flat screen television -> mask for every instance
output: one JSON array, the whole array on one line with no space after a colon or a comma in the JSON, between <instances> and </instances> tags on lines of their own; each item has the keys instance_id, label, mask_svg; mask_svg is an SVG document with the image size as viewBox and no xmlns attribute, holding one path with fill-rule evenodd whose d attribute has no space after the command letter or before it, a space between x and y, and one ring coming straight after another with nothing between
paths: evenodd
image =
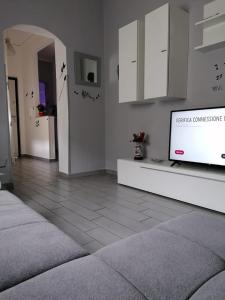
<instances>
[{"instance_id":1,"label":"flat screen television","mask_svg":"<svg viewBox=\"0 0 225 300\"><path fill-rule=\"evenodd\" d=\"M214 165L225 166L225 107L221 107L219 108L211 108L175 111L171 111L170 137L169 160L177 162L189 162Z\"/></svg>"}]
</instances>

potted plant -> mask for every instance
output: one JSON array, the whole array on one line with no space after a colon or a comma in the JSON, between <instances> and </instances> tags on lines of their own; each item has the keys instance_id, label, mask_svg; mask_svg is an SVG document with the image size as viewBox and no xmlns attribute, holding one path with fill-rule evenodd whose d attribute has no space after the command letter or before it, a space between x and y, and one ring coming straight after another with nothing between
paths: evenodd
<instances>
[{"instance_id":1,"label":"potted plant","mask_svg":"<svg viewBox=\"0 0 225 300\"><path fill-rule=\"evenodd\" d=\"M45 106L42 104L38 104L40 105L37 105L38 113L39 111L39 116L45 116Z\"/></svg>"},{"instance_id":2,"label":"potted plant","mask_svg":"<svg viewBox=\"0 0 225 300\"><path fill-rule=\"evenodd\" d=\"M133 134L133 138L132 142L135 143L134 154L134 160L143 160L144 158L145 152L145 148L144 146L146 142L147 136L145 133L146 132L141 132L136 134L136 133Z\"/></svg>"}]
</instances>

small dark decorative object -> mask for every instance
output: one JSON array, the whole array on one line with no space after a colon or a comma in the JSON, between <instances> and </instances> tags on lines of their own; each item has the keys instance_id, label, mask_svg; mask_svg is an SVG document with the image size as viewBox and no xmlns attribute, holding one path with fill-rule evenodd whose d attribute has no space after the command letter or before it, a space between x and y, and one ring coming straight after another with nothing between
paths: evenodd
<instances>
[{"instance_id":1,"label":"small dark decorative object","mask_svg":"<svg viewBox=\"0 0 225 300\"><path fill-rule=\"evenodd\" d=\"M81 94L84 99L87 98L91 99L93 101L98 100L100 98L100 94L99 94L96 96L92 96L89 94L90 93L85 90L82 90Z\"/></svg>"},{"instance_id":2,"label":"small dark decorative object","mask_svg":"<svg viewBox=\"0 0 225 300\"><path fill-rule=\"evenodd\" d=\"M145 151L144 144L145 146L147 136L146 136L145 132L141 132L137 134L135 133L133 134L133 138L132 142L136 143L135 144L134 155L134 160L143 160L144 158Z\"/></svg>"},{"instance_id":3,"label":"small dark decorative object","mask_svg":"<svg viewBox=\"0 0 225 300\"><path fill-rule=\"evenodd\" d=\"M63 64L61 68L61 73L63 73L65 68L66 68L66 66L64 62L63 63Z\"/></svg>"},{"instance_id":4,"label":"small dark decorative object","mask_svg":"<svg viewBox=\"0 0 225 300\"><path fill-rule=\"evenodd\" d=\"M217 73L215 77L216 79L216 85L212 86L212 91L215 92L221 92L223 89L221 82L221 80L222 80L224 76L223 77L223 73L218 74L218 72ZM216 71L218 71L221 69L221 68L218 64L214 64L214 67ZM225 66L225 63L224 64Z\"/></svg>"},{"instance_id":5,"label":"small dark decorative object","mask_svg":"<svg viewBox=\"0 0 225 300\"><path fill-rule=\"evenodd\" d=\"M37 108L39 112L39 116L45 116L45 106L43 104L39 104L37 107Z\"/></svg>"},{"instance_id":6,"label":"small dark decorative object","mask_svg":"<svg viewBox=\"0 0 225 300\"><path fill-rule=\"evenodd\" d=\"M94 83L95 81L95 74L93 72L89 72L87 78L90 83Z\"/></svg>"},{"instance_id":7,"label":"small dark decorative object","mask_svg":"<svg viewBox=\"0 0 225 300\"><path fill-rule=\"evenodd\" d=\"M37 120L35 122L35 127L39 127L40 126L40 122L41 121Z\"/></svg>"}]
</instances>

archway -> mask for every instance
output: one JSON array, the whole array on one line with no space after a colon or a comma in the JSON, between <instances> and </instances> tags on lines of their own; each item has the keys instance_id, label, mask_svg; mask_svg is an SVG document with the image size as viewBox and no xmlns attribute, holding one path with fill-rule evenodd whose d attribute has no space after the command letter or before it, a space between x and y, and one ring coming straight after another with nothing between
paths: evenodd
<instances>
[{"instance_id":1,"label":"archway","mask_svg":"<svg viewBox=\"0 0 225 300\"><path fill-rule=\"evenodd\" d=\"M66 48L62 41L56 36L47 30L43 28L35 26L29 25L17 25L6 29L4 32L10 29L18 30L32 34L42 36L53 40L55 48L55 56L56 78L56 88L57 110L57 120L58 142L58 152L59 168L59 172L65 174L70 174L69 149L69 112L68 105L69 107L68 94L68 85L67 78L68 80L67 69L67 59ZM8 78L7 73L7 64L6 67L6 79ZM5 61L7 62L6 56Z\"/></svg>"}]
</instances>

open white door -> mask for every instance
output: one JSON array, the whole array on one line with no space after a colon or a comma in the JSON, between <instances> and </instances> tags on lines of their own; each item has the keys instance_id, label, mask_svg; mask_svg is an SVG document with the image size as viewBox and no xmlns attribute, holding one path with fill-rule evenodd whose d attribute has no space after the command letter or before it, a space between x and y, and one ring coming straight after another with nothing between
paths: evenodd
<instances>
[{"instance_id":1,"label":"open white door","mask_svg":"<svg viewBox=\"0 0 225 300\"><path fill-rule=\"evenodd\" d=\"M11 157L13 160L17 158L18 158L19 154L19 141L18 143L19 137L18 118L17 97L16 84L16 80L8 78L8 82L9 100L9 115L10 135L10 141L11 153Z\"/></svg>"}]
</instances>

